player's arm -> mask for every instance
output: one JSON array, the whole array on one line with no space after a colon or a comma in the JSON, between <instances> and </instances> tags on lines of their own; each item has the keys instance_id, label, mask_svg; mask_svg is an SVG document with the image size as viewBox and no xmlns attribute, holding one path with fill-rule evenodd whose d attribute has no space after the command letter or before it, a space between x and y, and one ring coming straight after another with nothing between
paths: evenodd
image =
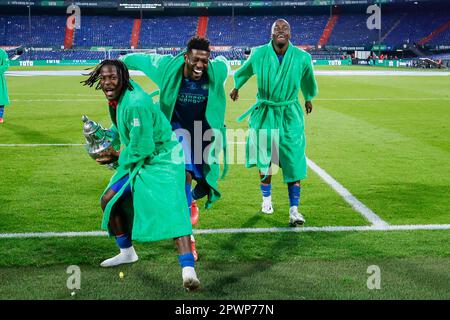
<instances>
[{"instance_id":1,"label":"player's arm","mask_svg":"<svg viewBox=\"0 0 450 320\"><path fill-rule=\"evenodd\" d=\"M236 101L239 97L239 90L254 74L253 66L252 61L252 54L250 54L249 58L245 61L243 65L237 70L236 71L234 75L234 88L230 93L230 98L234 101Z\"/></svg>"},{"instance_id":2,"label":"player's arm","mask_svg":"<svg viewBox=\"0 0 450 320\"><path fill-rule=\"evenodd\" d=\"M172 56L168 55L153 54L139 53L131 53L133 54L128 54L120 58L130 70L138 70L143 72L154 82L159 86L161 81L162 73L163 68L167 62L173 58Z\"/></svg>"},{"instance_id":3,"label":"player's arm","mask_svg":"<svg viewBox=\"0 0 450 320\"><path fill-rule=\"evenodd\" d=\"M2 50L1 52L0 63L0 73L2 74L8 70L10 64L9 61L8 57L6 52Z\"/></svg>"},{"instance_id":4,"label":"player's arm","mask_svg":"<svg viewBox=\"0 0 450 320\"><path fill-rule=\"evenodd\" d=\"M125 123L127 124L129 131L129 142L127 146L121 150L119 158L119 165L124 167L127 169L133 169L138 162L152 156L155 149L155 144L153 138L153 116L150 108L143 106L135 106L128 109L125 115Z\"/></svg>"},{"instance_id":5,"label":"player's arm","mask_svg":"<svg viewBox=\"0 0 450 320\"><path fill-rule=\"evenodd\" d=\"M314 75L314 71L311 57L309 56L304 65L301 82L301 89L303 96L305 100L305 109L307 114L312 112L313 106L311 100L317 95L318 91L317 83Z\"/></svg>"}]
</instances>

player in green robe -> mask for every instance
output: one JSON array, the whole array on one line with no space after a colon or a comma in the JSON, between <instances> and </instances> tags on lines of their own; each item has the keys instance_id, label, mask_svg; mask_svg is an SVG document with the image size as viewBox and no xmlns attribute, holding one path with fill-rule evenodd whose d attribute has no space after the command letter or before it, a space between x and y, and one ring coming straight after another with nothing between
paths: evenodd
<instances>
[{"instance_id":1,"label":"player in green robe","mask_svg":"<svg viewBox=\"0 0 450 320\"><path fill-rule=\"evenodd\" d=\"M225 58L219 57L210 61L210 43L206 38L192 37L187 44L187 50L175 56L170 55L148 54L139 53L129 54L121 58L129 69L142 71L160 88L160 108L172 125L172 129L176 132L182 142L186 160L186 182L185 191L191 215L192 226L196 224L198 219L198 208L195 201L207 196L205 207L209 208L221 195L218 188L218 181L220 174L219 156L221 151L225 146L225 126L224 122L226 102L226 97L224 85L228 75L229 67ZM192 236L192 246L194 254L197 260L197 252L195 248L195 240ZM197 182L195 188L191 191L192 179ZM226 173L226 162L223 169Z\"/></svg>"},{"instance_id":2,"label":"player in green robe","mask_svg":"<svg viewBox=\"0 0 450 320\"><path fill-rule=\"evenodd\" d=\"M6 80L4 73L6 72L9 67L9 61L7 53L2 49L0 47L0 123L4 123L4 107L10 103L8 95L8 92Z\"/></svg>"},{"instance_id":3,"label":"player in green robe","mask_svg":"<svg viewBox=\"0 0 450 320\"><path fill-rule=\"evenodd\" d=\"M113 128L119 135L122 146L120 152L111 149L101 154L97 160L101 165L118 161L118 166L115 173L101 198L101 206L104 212L101 228L115 236L121 252L116 256L102 262L100 266L109 267L137 261L138 257L132 245L132 239L144 242L174 238L179 254L179 262L182 268L183 285L189 289L196 289L200 284L194 269L194 258L191 251L190 238L192 227L189 218L184 191L184 158L181 147L172 132L170 124L158 106L146 92L136 83L129 79L129 71L120 60L105 60L94 69L83 83L90 86L96 85L96 89L102 89L108 101Z\"/></svg>"},{"instance_id":4,"label":"player in green robe","mask_svg":"<svg viewBox=\"0 0 450 320\"><path fill-rule=\"evenodd\" d=\"M289 40L291 36L291 28L287 21L279 18L272 26L272 40L268 44L253 49L248 59L236 72L234 76L235 85L230 94L231 100L236 101L239 95L239 90L252 76L256 74L258 88L257 97L257 102L237 120L241 121L249 115L249 134L247 139L246 156L246 167L258 166L260 172L261 182L261 189L263 197L262 212L268 214L273 213L271 194L271 176L274 169L273 164L277 164L283 171L284 182L288 184L290 204L290 226L302 225L305 221L302 214L298 212L298 207L300 198L301 180L305 179L307 174L307 165L305 153L306 139L305 135L304 116L298 97L300 90L304 96L306 113L310 113L312 109L311 99L316 96L318 91L314 75L311 56L306 52L292 45Z\"/></svg>"}]
</instances>

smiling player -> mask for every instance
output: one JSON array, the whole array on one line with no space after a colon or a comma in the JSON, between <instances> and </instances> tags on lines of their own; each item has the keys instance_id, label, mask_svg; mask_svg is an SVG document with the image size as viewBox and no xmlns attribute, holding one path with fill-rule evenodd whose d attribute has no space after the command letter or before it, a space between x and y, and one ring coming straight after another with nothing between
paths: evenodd
<instances>
[{"instance_id":1,"label":"smiling player","mask_svg":"<svg viewBox=\"0 0 450 320\"><path fill-rule=\"evenodd\" d=\"M285 19L278 19L273 23L271 31L272 37L270 43L253 49L249 58L234 75L235 86L229 95L234 102L239 98L239 90L252 76L256 74L258 87L257 102L239 118L240 122L250 114L249 124L250 129L256 132L256 136L250 135L247 139L246 167L258 166L261 179L260 186L263 198L261 211L266 214L271 214L275 211L272 206L271 189L271 163L276 162L282 168L284 180L288 185L288 189L290 205L289 216L289 226L302 225L305 221L304 217L298 210L300 195L300 183L306 176L307 171L305 150L306 142L304 122L304 115L298 97L300 89L305 101L305 109L307 114L311 112L313 107L311 101L317 94L317 86L314 76L311 56L306 52L292 45L290 41L291 35L291 27ZM266 137L272 140L273 132L277 132L278 141L269 142L259 139L261 131L266 132ZM250 150L257 150L257 155L251 154Z\"/></svg>"},{"instance_id":2,"label":"smiling player","mask_svg":"<svg viewBox=\"0 0 450 320\"><path fill-rule=\"evenodd\" d=\"M101 206L104 213L101 227L116 237L116 242L120 250L119 254L102 262L101 267L111 267L137 261L138 257L132 244L132 239L144 242L173 238L178 248L179 260L182 270L183 286L190 290L196 290L200 284L194 268L194 257L191 251L190 238L192 230L185 204L186 200L183 190L184 180L184 163L173 157L172 153L179 145L172 132L170 124L159 108L137 83L133 82L125 65L120 60L104 60L89 74L89 78L83 81L84 85L92 86L103 91L108 101L109 111L113 125L111 129L118 133L123 147L120 153L114 150L103 152L97 160L101 164L113 163L118 160L118 166L115 173L101 198ZM178 157L182 158L181 152Z\"/></svg>"},{"instance_id":3,"label":"smiling player","mask_svg":"<svg viewBox=\"0 0 450 320\"><path fill-rule=\"evenodd\" d=\"M223 138L225 128L224 123L226 100L224 85L228 75L229 67L225 58L219 57L210 61L210 44L207 39L195 36L189 40L186 50L176 56L153 54L143 54L139 53L126 55L122 59L129 69L142 71L160 88L160 105L161 109L171 123L172 127L181 141L185 155L186 169L186 186L185 191L191 215L191 222L194 226L198 220L198 208L195 201L207 196L206 208L210 207L221 195L218 189L219 169L219 163L212 158L213 150L217 150L223 147L221 139L215 138L211 145L202 139L207 131L220 132ZM197 261L198 256L195 246L195 240L192 236L192 250ZM192 179L198 183L191 192ZM212 148L207 150L208 144Z\"/></svg>"}]
</instances>

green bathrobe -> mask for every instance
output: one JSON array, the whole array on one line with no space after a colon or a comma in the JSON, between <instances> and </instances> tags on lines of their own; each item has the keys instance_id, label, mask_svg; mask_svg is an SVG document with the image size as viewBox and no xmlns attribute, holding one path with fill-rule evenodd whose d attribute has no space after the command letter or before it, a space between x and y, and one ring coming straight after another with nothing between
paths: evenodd
<instances>
[{"instance_id":1,"label":"green bathrobe","mask_svg":"<svg viewBox=\"0 0 450 320\"><path fill-rule=\"evenodd\" d=\"M10 103L9 99L8 94L6 79L4 74L7 70L9 67L9 61L7 53L2 49L0 47L0 106L8 105Z\"/></svg>"},{"instance_id":2,"label":"green bathrobe","mask_svg":"<svg viewBox=\"0 0 450 320\"><path fill-rule=\"evenodd\" d=\"M311 56L306 52L295 47L290 42L281 64L270 42L269 44L254 48L246 62L234 74L235 88L240 89L252 76L256 74L258 90L257 102L237 120L241 121L249 115L249 134L247 138L246 155L246 167L257 166L264 175L270 174L269 168L274 156L278 155L279 164L282 169L285 183L294 182L306 178L307 169L305 151L306 142L303 110L298 99L300 89L306 102L310 101L318 92L317 86L314 76ZM277 152L272 152L272 145L276 146Z\"/></svg>"},{"instance_id":3,"label":"green bathrobe","mask_svg":"<svg viewBox=\"0 0 450 320\"><path fill-rule=\"evenodd\" d=\"M132 211L129 201L126 210L133 240L144 241L154 241L178 237L192 234L192 230L184 190L185 181L184 158L181 146L177 141L169 123L157 104L153 103L152 98L136 83L131 80L134 90L127 90L120 99L117 108L116 119L113 119L114 111L110 106L110 112L113 123L117 120L116 124L110 128L118 132L122 146L118 161L119 165L105 192L116 182L127 174L129 174L130 179L112 199L105 208L102 223L102 229L107 230L111 208L122 194L127 185L131 183L133 206Z\"/></svg>"},{"instance_id":4,"label":"green bathrobe","mask_svg":"<svg viewBox=\"0 0 450 320\"><path fill-rule=\"evenodd\" d=\"M209 208L221 195L218 188L218 181L220 174L220 153L223 149L226 158L226 133L224 119L225 115L226 99L224 86L228 76L229 68L227 61L224 57L218 57L209 62L207 73L209 77L209 89L208 100L206 110L206 121L213 130L215 135L210 145L209 154L203 167L203 174L210 188L205 207ZM121 58L130 70L141 70L160 88L160 106L162 111L170 122L177 99L183 76L184 57L185 51L175 56L154 54L129 54ZM225 157L222 178L226 174L227 168Z\"/></svg>"}]
</instances>

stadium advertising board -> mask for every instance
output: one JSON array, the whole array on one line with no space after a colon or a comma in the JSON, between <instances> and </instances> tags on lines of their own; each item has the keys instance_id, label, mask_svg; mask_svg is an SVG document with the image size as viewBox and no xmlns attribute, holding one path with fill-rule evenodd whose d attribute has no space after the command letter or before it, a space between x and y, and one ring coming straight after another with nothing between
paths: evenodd
<instances>
[{"instance_id":1,"label":"stadium advertising board","mask_svg":"<svg viewBox=\"0 0 450 320\"><path fill-rule=\"evenodd\" d=\"M121 0L117 2L117 7L119 11L132 11L136 10L153 11L163 11L164 9L163 1L155 0L148 1L144 2L139 0Z\"/></svg>"},{"instance_id":2,"label":"stadium advertising board","mask_svg":"<svg viewBox=\"0 0 450 320\"><path fill-rule=\"evenodd\" d=\"M341 5L361 5L377 3L386 4L414 2L416 0L315 0L293 1L180 1L173 1L151 0L147 1L133 0L120 0L92 1L42 0L29 1L13 0L0 0L0 5L13 6L32 6L55 7L66 7L72 4L82 7L107 8L118 8L118 10L139 10L162 11L164 7L173 8L197 8L242 7L279 7L302 6L318 6ZM447 0L440 0L443 2Z\"/></svg>"},{"instance_id":3,"label":"stadium advertising board","mask_svg":"<svg viewBox=\"0 0 450 320\"><path fill-rule=\"evenodd\" d=\"M89 66L96 65L102 61L100 60L60 60L54 59L56 60L29 60L19 61L21 60L10 61L10 65L13 66L29 67L32 66L50 66L54 65L63 66Z\"/></svg>"}]
</instances>

